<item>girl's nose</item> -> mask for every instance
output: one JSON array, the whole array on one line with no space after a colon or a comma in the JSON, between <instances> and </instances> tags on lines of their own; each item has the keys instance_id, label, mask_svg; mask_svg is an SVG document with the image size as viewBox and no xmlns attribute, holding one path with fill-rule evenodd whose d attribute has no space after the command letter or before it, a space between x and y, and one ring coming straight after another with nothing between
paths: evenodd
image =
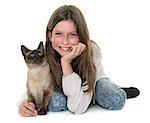
<instances>
[{"instance_id":1,"label":"girl's nose","mask_svg":"<svg viewBox=\"0 0 150 123\"><path fill-rule=\"evenodd\" d=\"M69 44L69 40L67 36L66 35L63 39L63 43L64 45L68 45Z\"/></svg>"}]
</instances>

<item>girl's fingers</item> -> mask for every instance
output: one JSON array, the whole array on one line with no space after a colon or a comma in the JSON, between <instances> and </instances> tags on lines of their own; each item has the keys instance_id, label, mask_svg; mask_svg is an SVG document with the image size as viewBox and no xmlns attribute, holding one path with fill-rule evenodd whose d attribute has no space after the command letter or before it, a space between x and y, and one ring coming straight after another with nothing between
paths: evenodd
<instances>
[{"instance_id":1,"label":"girl's fingers","mask_svg":"<svg viewBox=\"0 0 150 123\"><path fill-rule=\"evenodd\" d=\"M86 45L82 43L79 43L77 48L76 55L78 56L82 54L85 50L86 49Z\"/></svg>"},{"instance_id":2,"label":"girl's fingers","mask_svg":"<svg viewBox=\"0 0 150 123\"><path fill-rule=\"evenodd\" d=\"M75 58L82 54L86 49L86 45L82 43L77 44L79 45L75 45L71 47L72 51L70 53L63 57L69 61L71 61Z\"/></svg>"},{"instance_id":3,"label":"girl's fingers","mask_svg":"<svg viewBox=\"0 0 150 123\"><path fill-rule=\"evenodd\" d=\"M29 102L29 107L32 111L33 109L35 113L36 112L35 108L35 104L31 102Z\"/></svg>"},{"instance_id":4,"label":"girl's fingers","mask_svg":"<svg viewBox=\"0 0 150 123\"><path fill-rule=\"evenodd\" d=\"M26 102L28 103L24 103L24 106L30 110L35 113L37 113L37 111L35 109L35 104L31 102Z\"/></svg>"},{"instance_id":5,"label":"girl's fingers","mask_svg":"<svg viewBox=\"0 0 150 123\"><path fill-rule=\"evenodd\" d=\"M28 116L26 117L32 116L36 116L38 114L28 109L27 107L23 106L20 111L20 113L24 116Z\"/></svg>"},{"instance_id":6,"label":"girl's fingers","mask_svg":"<svg viewBox=\"0 0 150 123\"><path fill-rule=\"evenodd\" d=\"M35 105L31 102L27 102L29 103L25 103L24 106L25 107L31 111L31 112L36 113L38 112L35 110Z\"/></svg>"},{"instance_id":7,"label":"girl's fingers","mask_svg":"<svg viewBox=\"0 0 150 123\"><path fill-rule=\"evenodd\" d=\"M77 56L81 55L82 51L82 46L80 45L78 45L75 55Z\"/></svg>"},{"instance_id":8,"label":"girl's fingers","mask_svg":"<svg viewBox=\"0 0 150 123\"><path fill-rule=\"evenodd\" d=\"M30 103L26 101L24 101L19 107L19 112L21 116L28 116L26 117L32 116L36 116L37 115L37 111L35 109L35 105L32 103Z\"/></svg>"}]
</instances>

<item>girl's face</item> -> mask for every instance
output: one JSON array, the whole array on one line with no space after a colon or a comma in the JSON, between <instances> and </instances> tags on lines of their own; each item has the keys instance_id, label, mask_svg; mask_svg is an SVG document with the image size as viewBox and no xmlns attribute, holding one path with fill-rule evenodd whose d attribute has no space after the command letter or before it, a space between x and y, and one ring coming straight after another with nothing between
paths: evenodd
<instances>
[{"instance_id":1,"label":"girl's face","mask_svg":"<svg viewBox=\"0 0 150 123\"><path fill-rule=\"evenodd\" d=\"M75 24L72 21L68 20L65 20L61 21L58 23L56 25L53 29L52 33L49 33L49 37L51 42L52 42L52 45L53 49L54 49L62 56L66 55L72 51L72 46L77 45L79 42L79 38L77 33Z\"/></svg>"}]
</instances>

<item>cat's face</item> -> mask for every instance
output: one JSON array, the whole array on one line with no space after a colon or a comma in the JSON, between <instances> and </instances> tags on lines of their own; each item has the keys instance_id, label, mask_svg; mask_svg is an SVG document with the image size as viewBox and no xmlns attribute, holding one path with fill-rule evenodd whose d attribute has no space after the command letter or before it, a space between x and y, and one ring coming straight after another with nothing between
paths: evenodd
<instances>
[{"instance_id":1,"label":"cat's face","mask_svg":"<svg viewBox=\"0 0 150 123\"><path fill-rule=\"evenodd\" d=\"M30 50L23 45L21 45L21 50L25 60L27 64L39 64L43 63L43 61L45 56L44 51L43 41L42 43L41 41L37 49L33 50Z\"/></svg>"}]
</instances>

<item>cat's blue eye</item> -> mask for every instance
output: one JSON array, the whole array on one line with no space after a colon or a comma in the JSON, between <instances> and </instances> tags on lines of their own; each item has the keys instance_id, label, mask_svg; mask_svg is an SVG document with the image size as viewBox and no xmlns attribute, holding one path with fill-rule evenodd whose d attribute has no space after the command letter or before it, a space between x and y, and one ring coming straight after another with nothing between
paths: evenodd
<instances>
[{"instance_id":1,"label":"cat's blue eye","mask_svg":"<svg viewBox=\"0 0 150 123\"><path fill-rule=\"evenodd\" d=\"M33 57L32 58L36 56L32 53L31 54L30 52L29 57Z\"/></svg>"},{"instance_id":2,"label":"cat's blue eye","mask_svg":"<svg viewBox=\"0 0 150 123\"><path fill-rule=\"evenodd\" d=\"M43 56L43 52L39 51L38 50L38 55L41 56Z\"/></svg>"}]
</instances>

